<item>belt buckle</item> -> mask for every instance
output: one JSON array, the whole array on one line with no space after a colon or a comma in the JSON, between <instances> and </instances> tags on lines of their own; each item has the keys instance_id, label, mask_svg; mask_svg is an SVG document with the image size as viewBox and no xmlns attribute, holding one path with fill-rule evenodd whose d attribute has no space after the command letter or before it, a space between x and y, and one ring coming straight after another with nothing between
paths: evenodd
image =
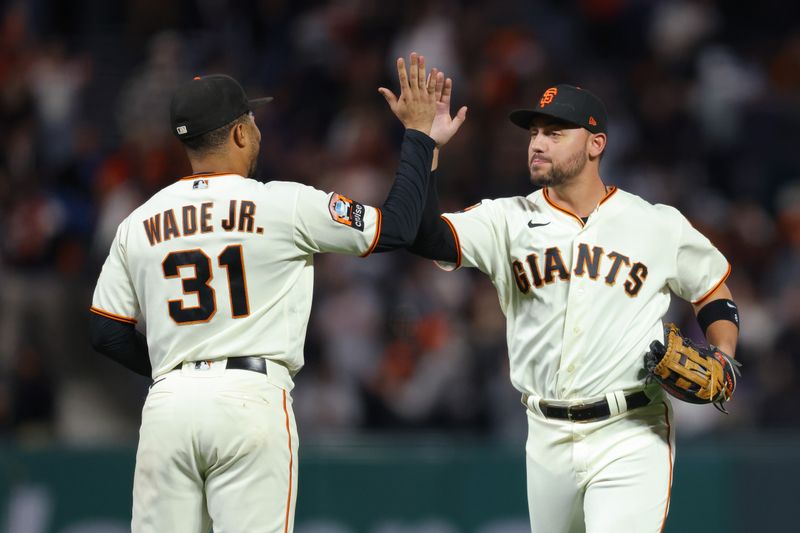
<instances>
[{"instance_id":1,"label":"belt buckle","mask_svg":"<svg viewBox=\"0 0 800 533\"><path fill-rule=\"evenodd\" d=\"M580 416L577 416L573 411L573 409L579 409L586 408L592 405L584 402L577 404L567 406L567 419L571 422L585 422L591 419Z\"/></svg>"},{"instance_id":2,"label":"belt buckle","mask_svg":"<svg viewBox=\"0 0 800 533\"><path fill-rule=\"evenodd\" d=\"M574 412L573 414L573 409L583 408L587 404L581 403L579 404L567 405L567 419L571 422L581 421L583 419L576 418Z\"/></svg>"}]
</instances>

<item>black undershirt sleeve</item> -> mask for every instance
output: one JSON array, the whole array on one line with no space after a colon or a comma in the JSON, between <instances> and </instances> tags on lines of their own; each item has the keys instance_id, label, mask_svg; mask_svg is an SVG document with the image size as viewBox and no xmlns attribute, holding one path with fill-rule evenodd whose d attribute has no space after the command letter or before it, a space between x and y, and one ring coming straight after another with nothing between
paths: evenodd
<instances>
[{"instance_id":1,"label":"black undershirt sleeve","mask_svg":"<svg viewBox=\"0 0 800 533\"><path fill-rule=\"evenodd\" d=\"M417 130L407 129L401 147L400 159L394 183L384 203L381 207L382 219L380 235L374 252L384 252L409 246L413 242L418 229L428 186L435 142L427 135Z\"/></svg>"},{"instance_id":2,"label":"black undershirt sleeve","mask_svg":"<svg viewBox=\"0 0 800 533\"><path fill-rule=\"evenodd\" d=\"M124 323L90 312L90 333L92 347L98 352L108 357L136 373L151 378L152 371L147 344L145 336L138 332L133 324Z\"/></svg>"},{"instance_id":3,"label":"black undershirt sleeve","mask_svg":"<svg viewBox=\"0 0 800 533\"><path fill-rule=\"evenodd\" d=\"M436 178L435 170L430 177L427 195L422 217L415 240L408 249L415 254L430 259L454 263L458 261L458 252L455 237L450 227L440 215Z\"/></svg>"}]
</instances>

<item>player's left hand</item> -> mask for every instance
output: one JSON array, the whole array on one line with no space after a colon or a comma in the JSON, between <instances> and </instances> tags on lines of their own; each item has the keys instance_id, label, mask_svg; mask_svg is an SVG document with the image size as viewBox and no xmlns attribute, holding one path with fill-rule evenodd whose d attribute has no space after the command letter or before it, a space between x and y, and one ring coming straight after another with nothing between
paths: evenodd
<instances>
[{"instance_id":1,"label":"player's left hand","mask_svg":"<svg viewBox=\"0 0 800 533\"><path fill-rule=\"evenodd\" d=\"M674 324L665 324L665 343L656 340L651 343L650 350L645 356L645 367L651 379L657 380L667 392L680 400L692 403L712 403L721 411L727 413L723 404L731 399L736 386L736 381L741 364L714 346L698 346L683 336Z\"/></svg>"},{"instance_id":2,"label":"player's left hand","mask_svg":"<svg viewBox=\"0 0 800 533\"><path fill-rule=\"evenodd\" d=\"M456 133L466 119L467 110L467 106L462 106L457 113L455 117L451 117L450 112L450 106L452 91L452 78L446 78L434 68L430 76L436 77L435 95L436 105L436 112L432 126L430 135L436 142L439 148L445 145Z\"/></svg>"}]
</instances>

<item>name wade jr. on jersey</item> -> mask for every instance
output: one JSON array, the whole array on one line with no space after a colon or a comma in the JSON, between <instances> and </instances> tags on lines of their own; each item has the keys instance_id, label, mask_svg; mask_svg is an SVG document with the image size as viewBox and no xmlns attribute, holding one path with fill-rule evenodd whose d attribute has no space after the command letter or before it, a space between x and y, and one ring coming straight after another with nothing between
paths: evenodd
<instances>
[{"instance_id":1,"label":"name wade jr. on jersey","mask_svg":"<svg viewBox=\"0 0 800 533\"><path fill-rule=\"evenodd\" d=\"M146 235L151 246L177 237L193 235L199 231L203 233L210 233L214 231L215 227L212 221L214 202L203 202L203 203L185 205L178 209L180 225L174 209L169 209L143 220L143 224ZM262 234L264 230L260 227L254 228L254 219L256 211L256 205L253 201L245 200L230 200L228 213L228 217L220 222L222 229L229 232L235 230L241 232Z\"/></svg>"},{"instance_id":2,"label":"name wade jr. on jersey","mask_svg":"<svg viewBox=\"0 0 800 533\"><path fill-rule=\"evenodd\" d=\"M648 267L640 262L631 262L630 258L616 251L605 253L601 246L593 246L590 251L589 244L579 243L576 263L572 273L565 265L561 251L558 247L547 248L544 253L543 264L543 271L540 267L539 258L536 253L529 254L523 261L518 259L513 261L511 265L517 287L524 294L530 293L531 287L539 288L556 280L568 281L572 274L581 277L586 276L590 279L597 280L601 278L607 285L612 286L616 285L619 273L623 264L628 268L627 280L623 284L625 292L632 297L637 296L648 274ZM608 268L601 268L601 263L604 256L609 260Z\"/></svg>"}]
</instances>

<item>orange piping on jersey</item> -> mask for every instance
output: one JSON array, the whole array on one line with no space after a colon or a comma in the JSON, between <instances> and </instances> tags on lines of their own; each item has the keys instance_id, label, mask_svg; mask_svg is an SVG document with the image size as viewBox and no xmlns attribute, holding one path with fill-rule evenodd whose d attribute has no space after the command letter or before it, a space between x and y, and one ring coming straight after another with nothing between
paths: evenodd
<instances>
[{"instance_id":1,"label":"orange piping on jersey","mask_svg":"<svg viewBox=\"0 0 800 533\"><path fill-rule=\"evenodd\" d=\"M287 533L289 529L289 522L293 483L293 460L292 441L290 425L290 420L287 408L286 399L286 391L283 391L283 409L285 414L286 426L288 436L289 456L289 482L285 516L285 520L284 533Z\"/></svg>"},{"instance_id":2,"label":"orange piping on jersey","mask_svg":"<svg viewBox=\"0 0 800 533\"><path fill-rule=\"evenodd\" d=\"M726 281L729 276L731 272L731 266L728 262L728 267L725 274L718 283L714 285L714 287L705 294L699 299L691 303L694 305L699 305L709 297Z\"/></svg>"},{"instance_id":3,"label":"orange piping on jersey","mask_svg":"<svg viewBox=\"0 0 800 533\"><path fill-rule=\"evenodd\" d=\"M361 257L366 257L370 255L374 250L378 244L382 226L382 212L380 208L375 208L377 213L376 229L375 235L369 248Z\"/></svg>"},{"instance_id":4,"label":"orange piping on jersey","mask_svg":"<svg viewBox=\"0 0 800 533\"><path fill-rule=\"evenodd\" d=\"M459 237L455 228L451 221L444 216L440 216L448 225L454 237L457 251L457 255L456 268L457 269L461 266L462 258L462 254Z\"/></svg>"},{"instance_id":5,"label":"orange piping on jersey","mask_svg":"<svg viewBox=\"0 0 800 533\"><path fill-rule=\"evenodd\" d=\"M555 209L572 217L583 227L584 223L582 219L576 214L568 210L557 205L549 196L548 189L545 187L543 190L543 195L546 201Z\"/></svg>"},{"instance_id":6,"label":"orange piping on jersey","mask_svg":"<svg viewBox=\"0 0 800 533\"><path fill-rule=\"evenodd\" d=\"M137 320L133 318L115 314L92 306L89 311L98 315L115 320L120 322L132 324L136 324Z\"/></svg>"},{"instance_id":7,"label":"orange piping on jersey","mask_svg":"<svg viewBox=\"0 0 800 533\"><path fill-rule=\"evenodd\" d=\"M665 411L665 419L667 426L667 441L669 448L669 453L668 457L669 465L669 481L667 499L660 533L663 532L667 517L670 503L673 472L672 450L671 445L671 428L669 420L667 403L664 403Z\"/></svg>"},{"instance_id":8,"label":"orange piping on jersey","mask_svg":"<svg viewBox=\"0 0 800 533\"><path fill-rule=\"evenodd\" d=\"M211 177L227 176L232 175L237 176L239 175L234 173L228 172L212 172L208 173L201 173L193 174L178 179L181 181L186 180L203 179Z\"/></svg>"},{"instance_id":9,"label":"orange piping on jersey","mask_svg":"<svg viewBox=\"0 0 800 533\"><path fill-rule=\"evenodd\" d=\"M543 190L543 195L546 201L554 208L576 219L583 228L584 225L583 219L573 212L558 205L550 198L549 193L546 187ZM608 189L606 194L603 198L598 205L601 205L617 192L617 187L613 186Z\"/></svg>"},{"instance_id":10,"label":"orange piping on jersey","mask_svg":"<svg viewBox=\"0 0 800 533\"><path fill-rule=\"evenodd\" d=\"M614 195L617 191L618 190L616 186L612 186L608 189L607 193L604 198L600 201L598 205L601 205L607 201L610 197Z\"/></svg>"}]
</instances>

